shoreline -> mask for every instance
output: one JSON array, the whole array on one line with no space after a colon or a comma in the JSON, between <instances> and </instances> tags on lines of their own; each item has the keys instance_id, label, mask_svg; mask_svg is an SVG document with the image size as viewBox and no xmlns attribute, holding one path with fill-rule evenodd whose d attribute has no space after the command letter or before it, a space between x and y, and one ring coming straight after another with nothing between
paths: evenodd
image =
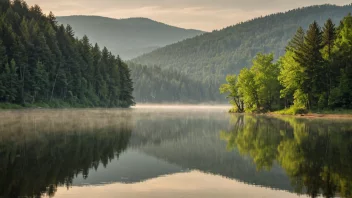
<instances>
[{"instance_id":1,"label":"shoreline","mask_svg":"<svg viewBox=\"0 0 352 198\"><path fill-rule=\"evenodd\" d=\"M183 108L190 109L195 109L193 108L200 109L231 109L231 106L223 104L214 105L210 104L200 104L196 105L192 104L142 104L139 103L134 106L128 107L129 108L123 107L116 107L112 108L104 107L94 107L72 106L68 106L64 105L60 106L37 104L26 106L14 105L3 108L2 109L0 105L0 111L22 110L35 109L81 109L121 109L154 109L152 108L159 109L185 109ZM262 113L236 113L228 112L231 114L260 115L264 116L279 117L292 117L296 118L317 119L352 119L352 110L346 110L346 113L339 112L333 113L328 112L324 113L312 113L292 115L288 114L281 114L276 112ZM0 103L1 105L5 103Z\"/></svg>"},{"instance_id":2,"label":"shoreline","mask_svg":"<svg viewBox=\"0 0 352 198\"><path fill-rule=\"evenodd\" d=\"M329 113L325 114L313 113L303 114L291 115L287 115L272 113L265 113L267 114L262 114L265 115L275 117L293 117L298 118L315 119L352 119L352 114L343 114L335 113L337 114Z\"/></svg>"}]
</instances>

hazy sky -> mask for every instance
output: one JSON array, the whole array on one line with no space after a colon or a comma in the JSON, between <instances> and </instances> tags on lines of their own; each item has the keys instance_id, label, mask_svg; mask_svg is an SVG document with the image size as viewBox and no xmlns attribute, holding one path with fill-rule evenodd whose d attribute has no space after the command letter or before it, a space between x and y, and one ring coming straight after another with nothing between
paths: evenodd
<instances>
[{"instance_id":1,"label":"hazy sky","mask_svg":"<svg viewBox=\"0 0 352 198\"><path fill-rule=\"evenodd\" d=\"M198 29L209 31L216 29L220 29L227 26L259 16L277 12L284 11L299 7L326 3L342 5L351 3L351 0L27 0L26 2L30 5L36 4L40 5L45 13L53 11L56 16L79 15L97 15L115 18L144 17L180 27Z\"/></svg>"}]
</instances>

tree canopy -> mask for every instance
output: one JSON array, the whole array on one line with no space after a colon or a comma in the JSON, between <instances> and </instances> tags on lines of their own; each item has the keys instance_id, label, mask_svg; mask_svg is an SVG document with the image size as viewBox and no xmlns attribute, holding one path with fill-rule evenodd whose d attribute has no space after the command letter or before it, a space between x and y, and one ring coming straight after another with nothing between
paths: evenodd
<instances>
[{"instance_id":1,"label":"tree canopy","mask_svg":"<svg viewBox=\"0 0 352 198\"><path fill-rule=\"evenodd\" d=\"M99 44L91 45L87 36L80 39L75 38L74 31L71 26L58 25L55 16L51 13L47 15L43 14L41 8L37 5L30 7L23 0L2 0L0 6L0 102L13 103L24 105L29 105L39 103L51 106L59 106L63 104L71 106L100 107L128 107L134 104L134 100L132 96L133 86L128 66L119 57L114 55L105 48L100 49Z\"/></svg>"},{"instance_id":2,"label":"tree canopy","mask_svg":"<svg viewBox=\"0 0 352 198\"><path fill-rule=\"evenodd\" d=\"M229 74L239 74L241 69L250 67L252 63L252 59L259 53L266 54L273 53L275 61L285 54L286 46L294 35L296 31L300 26L306 30L315 19L318 25L323 26L326 20L330 17L333 23L337 23L352 10L352 6L321 5L295 9L287 12L274 14L239 23L221 30L217 30L161 48L132 60L133 62L144 65L151 66L156 65L163 69L171 69L176 70L187 76L191 79L201 82L205 88L210 89L216 99L217 102L225 102L218 92L218 87L225 82L225 77ZM207 100L209 98L202 98Z\"/></svg>"},{"instance_id":3,"label":"tree canopy","mask_svg":"<svg viewBox=\"0 0 352 198\"><path fill-rule=\"evenodd\" d=\"M348 15L341 21L340 25L336 28L331 19L327 20L322 29L315 20L305 32L303 28L299 28L293 38L288 44L286 48L286 53L275 63L273 63L273 54L264 55L259 53L253 61L253 66L249 69L246 68L241 71L236 82L229 82L220 88L220 92L224 92L224 86L233 93L237 93L238 100L243 101L244 105L244 110L248 112L264 112L291 107L294 112L303 112L307 110L342 109L348 109L352 108L352 83L351 56L347 54L352 52L352 38L350 34L352 27L352 16Z\"/></svg>"}]
</instances>

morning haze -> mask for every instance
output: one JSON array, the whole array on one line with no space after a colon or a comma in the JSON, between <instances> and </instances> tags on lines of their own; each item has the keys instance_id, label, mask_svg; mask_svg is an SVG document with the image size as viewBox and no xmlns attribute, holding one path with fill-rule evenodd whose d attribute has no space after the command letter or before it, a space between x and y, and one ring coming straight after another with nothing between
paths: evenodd
<instances>
[{"instance_id":1,"label":"morning haze","mask_svg":"<svg viewBox=\"0 0 352 198\"><path fill-rule=\"evenodd\" d=\"M205 31L211 31L215 29L219 29L260 16L278 12L285 11L299 7L328 3L331 4L343 5L351 3L349 0L299 0L295 1L287 0L272 0L268 1L258 0L220 0L216 1L208 0L181 0L177 2L170 0L102 0L98 1L92 0L58 0L54 1L40 0L27 0L28 5L36 4L40 5L45 12L53 11L57 16L78 15L96 15L117 18L144 17L179 27L197 29Z\"/></svg>"},{"instance_id":2,"label":"morning haze","mask_svg":"<svg viewBox=\"0 0 352 198\"><path fill-rule=\"evenodd\" d=\"M232 0L154 0L0 0L0 198L32 197L71 198L120 197L128 198L145 197L195 198L228 197L257 198L261 197L280 198L352 197L352 13L352 4L346 0Z\"/></svg>"}]
</instances>

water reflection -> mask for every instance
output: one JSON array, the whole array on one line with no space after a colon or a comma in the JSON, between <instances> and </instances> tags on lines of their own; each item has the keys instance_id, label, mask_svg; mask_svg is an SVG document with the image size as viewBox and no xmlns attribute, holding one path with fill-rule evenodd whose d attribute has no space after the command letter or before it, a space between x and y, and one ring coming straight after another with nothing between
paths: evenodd
<instances>
[{"instance_id":1,"label":"water reflection","mask_svg":"<svg viewBox=\"0 0 352 198\"><path fill-rule=\"evenodd\" d=\"M255 197L266 198L298 198L296 194L281 190L276 190L264 188L247 184L216 175L209 174L198 171L193 171L185 173L178 173L155 178L138 183L133 183L129 184L119 183L108 184L103 186L82 186L67 190L63 188L59 188L56 198L73 197L96 197L113 198L117 196L125 198L166 198L212 198L216 197L227 198L251 198ZM306 198L306 196L300 196L299 198Z\"/></svg>"},{"instance_id":2,"label":"water reflection","mask_svg":"<svg viewBox=\"0 0 352 198\"><path fill-rule=\"evenodd\" d=\"M0 153L0 197L39 197L44 194L50 196L54 195L58 186L63 186L70 187L74 178L81 172L85 178L89 175L89 169L97 169L100 163L105 166L114 158L118 158L121 152L126 149L131 135L131 126L129 126L128 117L123 117L123 122L115 122L113 118L102 117L98 115L85 119L83 115L76 112L64 111L55 113L38 111L30 114L20 114L13 112L7 112L6 115L2 114L1 124Z\"/></svg>"},{"instance_id":3,"label":"water reflection","mask_svg":"<svg viewBox=\"0 0 352 198\"><path fill-rule=\"evenodd\" d=\"M191 110L175 108L154 110L146 108L127 110L38 110L1 112L0 120L0 197L39 197L45 195L51 197L95 197L108 196L113 197L118 193L124 197L188 197L237 197L298 197L294 192L313 197L321 194L328 198L337 195L351 198L352 152L352 126L351 122L335 121L291 119L280 119L264 117L242 116L232 116L219 109L208 110L204 108Z\"/></svg>"},{"instance_id":4,"label":"water reflection","mask_svg":"<svg viewBox=\"0 0 352 198\"><path fill-rule=\"evenodd\" d=\"M252 158L256 165L258 170L270 170L276 162L285 170L286 174L290 177L291 183L297 193L302 193L307 194L311 197L316 197L319 195L326 197L332 197L336 196L345 197L352 197L352 126L351 121L330 121L317 119L313 120L286 118L277 119L264 117L238 116L240 117L233 117L233 127L231 131L221 133L221 137L228 142L227 149L238 149L242 155L248 155Z\"/></svg>"}]
</instances>

